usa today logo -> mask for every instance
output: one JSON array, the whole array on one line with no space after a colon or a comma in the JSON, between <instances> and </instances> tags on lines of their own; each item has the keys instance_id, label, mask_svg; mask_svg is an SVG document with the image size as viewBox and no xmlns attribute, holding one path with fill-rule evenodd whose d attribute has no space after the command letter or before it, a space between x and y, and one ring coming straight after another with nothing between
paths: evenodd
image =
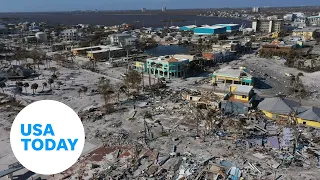
<instances>
[{"instance_id":1,"label":"usa today logo","mask_svg":"<svg viewBox=\"0 0 320 180\"><path fill-rule=\"evenodd\" d=\"M60 102L49 100L45 100L32 103L19 112L12 125L10 135L10 140L12 151L19 162L26 168L31 171L39 174L48 175L60 173L68 169L77 161L81 154L84 146L85 136L83 125L77 114L68 106Z\"/></svg>"}]
</instances>

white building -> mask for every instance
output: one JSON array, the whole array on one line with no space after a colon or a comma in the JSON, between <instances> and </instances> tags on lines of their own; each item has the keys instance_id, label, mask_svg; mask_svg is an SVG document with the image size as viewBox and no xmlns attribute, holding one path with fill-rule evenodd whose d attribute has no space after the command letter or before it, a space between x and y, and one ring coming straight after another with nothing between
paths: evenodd
<instances>
[{"instance_id":1,"label":"white building","mask_svg":"<svg viewBox=\"0 0 320 180\"><path fill-rule=\"evenodd\" d=\"M294 15L292 14L285 14L283 17L284 20L287 21L293 21L294 19Z\"/></svg>"},{"instance_id":2,"label":"white building","mask_svg":"<svg viewBox=\"0 0 320 180\"><path fill-rule=\"evenodd\" d=\"M256 32L264 32L269 33L276 32L280 32L280 31L283 27L283 20L260 20L254 19L252 23L252 29Z\"/></svg>"},{"instance_id":3,"label":"white building","mask_svg":"<svg viewBox=\"0 0 320 180\"><path fill-rule=\"evenodd\" d=\"M304 13L300 12L293 12L295 13L285 14L283 18L285 21L293 21L297 18L306 18L306 15Z\"/></svg>"},{"instance_id":4,"label":"white building","mask_svg":"<svg viewBox=\"0 0 320 180\"><path fill-rule=\"evenodd\" d=\"M65 41L78 41L80 38L79 33L77 29L67 29L63 31L60 34L61 38Z\"/></svg>"},{"instance_id":5,"label":"white building","mask_svg":"<svg viewBox=\"0 0 320 180\"><path fill-rule=\"evenodd\" d=\"M6 33L8 30L6 26L1 24L0 25L0 33Z\"/></svg>"},{"instance_id":6,"label":"white building","mask_svg":"<svg viewBox=\"0 0 320 180\"><path fill-rule=\"evenodd\" d=\"M162 12L165 12L166 11L166 7L163 7L162 10Z\"/></svg>"},{"instance_id":7,"label":"white building","mask_svg":"<svg viewBox=\"0 0 320 180\"><path fill-rule=\"evenodd\" d=\"M306 27L307 25L307 21L305 17L303 18L295 18L293 23L291 25L295 27L302 28Z\"/></svg>"},{"instance_id":8,"label":"white building","mask_svg":"<svg viewBox=\"0 0 320 180\"><path fill-rule=\"evenodd\" d=\"M138 39L134 37L130 34L122 33L120 34L113 34L109 35L109 37L111 44L116 45L122 47L128 46L132 46L135 45L135 44L137 40Z\"/></svg>"},{"instance_id":9,"label":"white building","mask_svg":"<svg viewBox=\"0 0 320 180\"><path fill-rule=\"evenodd\" d=\"M295 12L293 13L296 17L301 18L305 18L306 17L305 13L301 12Z\"/></svg>"},{"instance_id":10,"label":"white building","mask_svg":"<svg viewBox=\"0 0 320 180\"><path fill-rule=\"evenodd\" d=\"M43 32L37 32L35 35L35 36L38 40L40 42L47 42L47 33Z\"/></svg>"},{"instance_id":11,"label":"white building","mask_svg":"<svg viewBox=\"0 0 320 180\"><path fill-rule=\"evenodd\" d=\"M312 16L308 17L308 21L310 25L315 26L320 26L320 12L318 16Z\"/></svg>"},{"instance_id":12,"label":"white building","mask_svg":"<svg viewBox=\"0 0 320 180\"><path fill-rule=\"evenodd\" d=\"M259 13L260 12L260 8L258 7L253 7L252 10L252 12Z\"/></svg>"}]
</instances>

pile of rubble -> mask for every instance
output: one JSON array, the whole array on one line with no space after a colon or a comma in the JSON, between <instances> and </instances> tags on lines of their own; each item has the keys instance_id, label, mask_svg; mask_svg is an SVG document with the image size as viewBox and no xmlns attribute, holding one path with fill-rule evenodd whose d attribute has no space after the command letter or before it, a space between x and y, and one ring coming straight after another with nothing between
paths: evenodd
<instances>
[{"instance_id":1,"label":"pile of rubble","mask_svg":"<svg viewBox=\"0 0 320 180\"><path fill-rule=\"evenodd\" d=\"M251 111L246 115L226 115L217 107L221 99L210 92L203 92L187 90L177 91L169 89L159 89L158 91L145 93L145 98L136 99L132 101L128 100L117 105L117 113L121 119L115 118L114 114L106 114L97 107L93 106L79 113L84 122L91 123L101 121L105 128L94 131L93 136L102 141L104 145L83 157L70 169L63 174L73 178L88 179L207 179L279 179L285 177L295 179L314 179L320 160L318 149L320 149L320 141L318 137L320 130L298 127L287 121L271 121L260 111ZM214 102L216 106L196 106L197 102L206 102L208 101Z\"/></svg>"},{"instance_id":2,"label":"pile of rubble","mask_svg":"<svg viewBox=\"0 0 320 180\"><path fill-rule=\"evenodd\" d=\"M2 114L0 122L0 126L2 126L6 129L9 130L16 116L25 106L22 102L17 101L14 97L8 95L2 94L0 94L0 111Z\"/></svg>"}]
</instances>

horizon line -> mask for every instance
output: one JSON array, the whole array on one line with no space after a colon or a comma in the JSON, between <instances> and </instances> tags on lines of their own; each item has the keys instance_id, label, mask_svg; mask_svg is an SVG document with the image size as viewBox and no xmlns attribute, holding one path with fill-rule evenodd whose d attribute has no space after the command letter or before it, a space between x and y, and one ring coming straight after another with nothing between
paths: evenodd
<instances>
[{"instance_id":1,"label":"horizon line","mask_svg":"<svg viewBox=\"0 0 320 180\"><path fill-rule=\"evenodd\" d=\"M0 13L58 13L77 12L83 12L87 11L92 12L101 12L124 11L141 11L141 10L143 7L140 9L123 9L103 10L94 9L82 10L58 10L38 11L0 11ZM249 9L253 7L268 8L285 8L310 7L320 7L320 5L301 5L299 6L255 6L247 7L249 6L237 7L230 7L210 8L173 8L171 9L165 6L164 7L166 7L166 11L183 10L201 10L220 9ZM163 7L157 9L153 8L149 8L151 9L146 8L146 11L161 11Z\"/></svg>"}]
</instances>

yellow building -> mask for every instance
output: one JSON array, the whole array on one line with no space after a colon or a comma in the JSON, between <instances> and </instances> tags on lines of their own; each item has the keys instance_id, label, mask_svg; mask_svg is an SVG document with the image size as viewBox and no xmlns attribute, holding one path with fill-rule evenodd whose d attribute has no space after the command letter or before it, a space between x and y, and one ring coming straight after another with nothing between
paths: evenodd
<instances>
[{"instance_id":1,"label":"yellow building","mask_svg":"<svg viewBox=\"0 0 320 180\"><path fill-rule=\"evenodd\" d=\"M301 37L305 39L306 41L313 40L314 40L313 35L313 34L315 31L320 29L320 27L306 27L308 28L297 29L293 30L292 35L292 36L297 37Z\"/></svg>"},{"instance_id":2,"label":"yellow building","mask_svg":"<svg viewBox=\"0 0 320 180\"><path fill-rule=\"evenodd\" d=\"M297 115L297 122L298 124L302 124L308 126L317 127L315 128L320 128L320 108L311 106L313 107L307 107L305 111Z\"/></svg>"},{"instance_id":3,"label":"yellow building","mask_svg":"<svg viewBox=\"0 0 320 180\"><path fill-rule=\"evenodd\" d=\"M225 100L238 101L236 102L248 103L249 101L253 96L254 95L253 86L240 85L236 84L231 84L229 88L229 92L226 97Z\"/></svg>"},{"instance_id":4,"label":"yellow building","mask_svg":"<svg viewBox=\"0 0 320 180\"><path fill-rule=\"evenodd\" d=\"M246 68L243 67L237 68L234 69L226 66L226 67L220 69L216 71L212 74L212 83L214 84L218 83L229 84L238 84L242 85L253 86L253 77L248 73Z\"/></svg>"},{"instance_id":5,"label":"yellow building","mask_svg":"<svg viewBox=\"0 0 320 180\"><path fill-rule=\"evenodd\" d=\"M280 119L287 119L289 120L290 115L294 112L294 108L299 106L299 103L286 99L279 97L276 97L272 98L266 98L261 102L259 103L258 107L265 115L271 119L277 120Z\"/></svg>"},{"instance_id":6,"label":"yellow building","mask_svg":"<svg viewBox=\"0 0 320 180\"><path fill-rule=\"evenodd\" d=\"M274 32L271 34L271 38L278 38L279 36L279 32Z\"/></svg>"},{"instance_id":7,"label":"yellow building","mask_svg":"<svg viewBox=\"0 0 320 180\"><path fill-rule=\"evenodd\" d=\"M102 45L100 46L84 47L80 48L76 48L71 50L74 55L77 56L85 56L90 59L101 60L107 60L110 58L120 57L126 55L125 49L114 46L102 46Z\"/></svg>"}]
</instances>

